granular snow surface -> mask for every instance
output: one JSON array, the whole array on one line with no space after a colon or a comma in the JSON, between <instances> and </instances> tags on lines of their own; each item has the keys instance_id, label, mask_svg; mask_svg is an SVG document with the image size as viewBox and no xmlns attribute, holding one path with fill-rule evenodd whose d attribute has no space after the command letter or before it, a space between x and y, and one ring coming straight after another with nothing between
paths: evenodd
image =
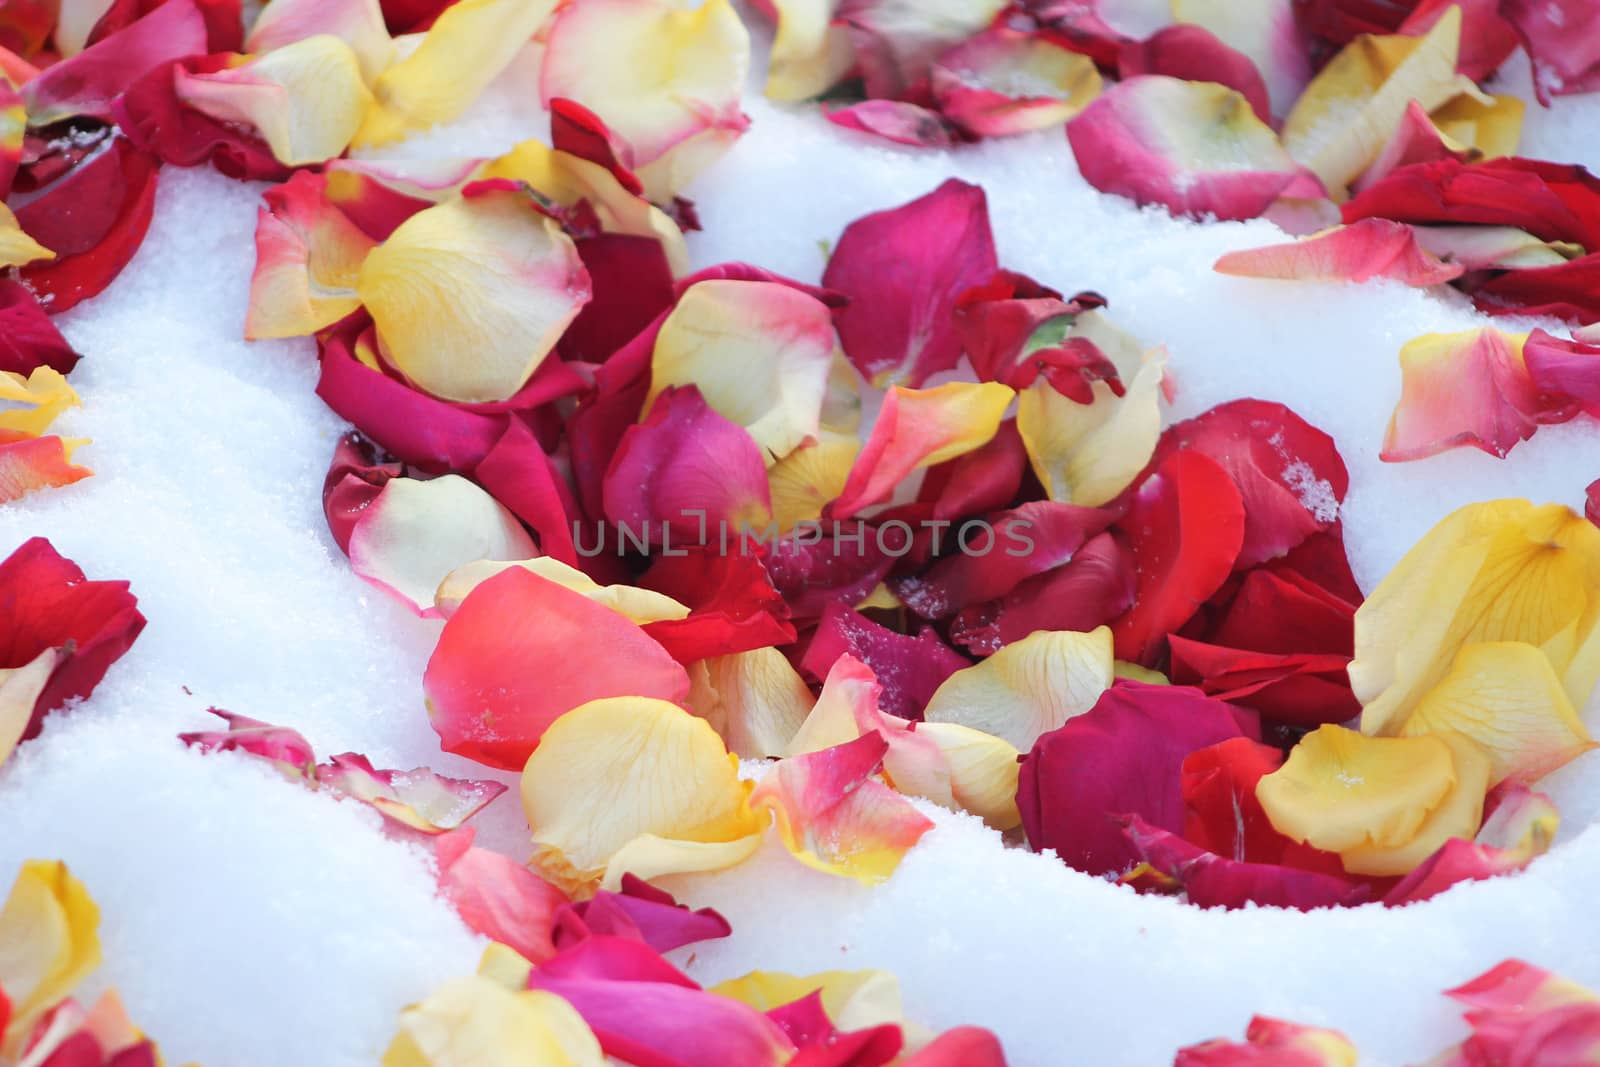
<instances>
[{"instance_id":1,"label":"granular snow surface","mask_svg":"<svg viewBox=\"0 0 1600 1067\"><path fill-rule=\"evenodd\" d=\"M308 792L244 757L186 751L173 735L210 726L208 704L300 728L322 754L363 751L379 766L429 765L446 774L494 776L441 752L423 713L420 677L439 624L417 620L354 577L324 528L319 487L342 423L317 400L312 345L240 341L260 190L204 171L165 171L149 239L114 287L60 320L86 358L72 378L85 404L60 422L61 433L95 439L79 456L97 476L0 510L0 554L39 534L97 578L129 578L150 626L85 705L54 716L0 773L0 883L27 857L66 859L102 906L106 963L95 982L114 984L170 1062L225 1067L371 1067L392 1035L395 1012L445 978L471 970L481 944L436 896L424 854L380 835L375 813ZM883 967L901 976L909 1015L935 1027L974 1022L998 1031L1015 1067L1168 1063L1178 1045L1241 1031L1256 1011L1344 1029L1372 1065L1418 1062L1463 1032L1440 992L1513 955L1600 987L1591 886L1600 880L1600 757L1589 756L1548 782L1567 816L1562 845L1519 877L1460 887L1428 903L1398 910L1205 912L1123 889L1002 843L976 819L928 808L938 824L886 885L871 890L805 869L774 846L734 871L671 883L690 904L717 906L734 924L732 939L679 951L692 974L707 982L750 971ZM1400 384L1395 353L1411 336L1483 324L1462 298L1384 283L1295 285L1221 277L1209 269L1220 253L1284 239L1270 223L1194 225L1089 189L1059 131L947 152L899 150L750 97L751 132L693 190L706 230L690 239L697 266L737 258L815 282L829 241L854 217L922 195L953 174L986 187L1003 263L1067 292L1091 287L1110 298L1112 317L1147 343L1167 344L1180 390L1174 418L1244 395L1283 401L1336 437L1353 476L1343 516L1357 574L1367 589L1440 517L1465 502L1509 495L1574 504L1600 471L1600 432L1592 422L1545 428L1503 462L1467 449L1413 464L1383 465L1376 456ZM508 74L463 121L401 146L397 154L488 154L541 131L524 71ZM1547 115L1530 106L1528 154L1600 163L1600 102L1569 97ZM524 833L513 790L480 818L480 840L517 852Z\"/></svg>"}]
</instances>

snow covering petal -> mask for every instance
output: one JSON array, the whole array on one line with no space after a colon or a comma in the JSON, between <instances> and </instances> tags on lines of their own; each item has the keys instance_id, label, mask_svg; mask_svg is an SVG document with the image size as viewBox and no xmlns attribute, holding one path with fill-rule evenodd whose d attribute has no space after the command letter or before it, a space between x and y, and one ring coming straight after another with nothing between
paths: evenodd
<instances>
[{"instance_id":1,"label":"snow covering petal","mask_svg":"<svg viewBox=\"0 0 1600 1067\"><path fill-rule=\"evenodd\" d=\"M1160 438L1162 385L1166 362L1165 350L1157 348L1146 354L1121 394L1105 380L1092 383L1093 401L1087 405L1065 396L1047 380L1037 380L1019 393L1016 422L1034 472L1052 500L1091 507L1108 503L1122 493L1146 467Z\"/></svg>"},{"instance_id":2,"label":"snow covering petal","mask_svg":"<svg viewBox=\"0 0 1600 1067\"><path fill-rule=\"evenodd\" d=\"M382 1057L382 1067L504 1067L533 1062L545 1067L604 1067L606 1060L598 1040L569 1001L552 993L534 990L511 990L489 977L478 975L449 980L420 1002L406 1007L399 1015L398 1032Z\"/></svg>"},{"instance_id":3,"label":"snow covering petal","mask_svg":"<svg viewBox=\"0 0 1600 1067\"><path fill-rule=\"evenodd\" d=\"M693 685L688 700L692 710L713 725L731 752L745 759L781 756L803 724L815 700L797 670L777 648L767 647L702 660L691 673Z\"/></svg>"},{"instance_id":4,"label":"snow covering petal","mask_svg":"<svg viewBox=\"0 0 1600 1067\"><path fill-rule=\"evenodd\" d=\"M1459 7L1446 12L1423 36L1364 36L1352 42L1313 79L1285 119L1282 140L1290 155L1316 173L1336 199L1376 158L1380 150L1397 129L1413 99L1430 112L1462 91L1462 81L1455 72L1463 23Z\"/></svg>"},{"instance_id":5,"label":"snow covering petal","mask_svg":"<svg viewBox=\"0 0 1600 1067\"><path fill-rule=\"evenodd\" d=\"M1241 94L1218 83L1185 81L1162 75L1138 75L1113 85L1066 125L1068 136L1085 180L1096 189L1128 197L1140 204L1161 204L1174 214L1234 220L1256 218L1302 177L1299 167Z\"/></svg>"},{"instance_id":6,"label":"snow covering petal","mask_svg":"<svg viewBox=\"0 0 1600 1067\"><path fill-rule=\"evenodd\" d=\"M629 695L680 702L688 696L689 680L683 669L637 626L609 608L522 568L511 568L477 586L447 621L423 678L429 713L444 749L504 770L520 769L550 724L578 705L604 697Z\"/></svg>"},{"instance_id":7,"label":"snow covering petal","mask_svg":"<svg viewBox=\"0 0 1600 1067\"><path fill-rule=\"evenodd\" d=\"M1225 469L1200 451L1180 450L1163 460L1136 492L1128 512L1119 525L1129 539L1138 566L1134 604L1113 625L1118 657L1148 665L1162 653L1167 635L1182 629L1200 606L1220 588L1237 561L1245 534L1245 510L1242 496Z\"/></svg>"},{"instance_id":8,"label":"snow covering petal","mask_svg":"<svg viewBox=\"0 0 1600 1067\"><path fill-rule=\"evenodd\" d=\"M434 603L441 616L450 618L470 593L480 585L507 569L521 568L561 585L613 610L639 625L665 620L686 618L690 612L688 607L661 593L627 584L600 585L577 568L549 556L513 561L477 560L454 569L440 584L434 595Z\"/></svg>"},{"instance_id":9,"label":"snow covering petal","mask_svg":"<svg viewBox=\"0 0 1600 1067\"><path fill-rule=\"evenodd\" d=\"M998 264L983 189L952 178L929 194L898 207L863 216L848 225L835 246L822 279L823 286L850 299L838 318L839 336L847 356L863 376L882 388L895 383L916 389L931 375L954 367L961 354L961 343L951 316L957 298L968 289L991 279Z\"/></svg>"},{"instance_id":10,"label":"snow covering petal","mask_svg":"<svg viewBox=\"0 0 1600 1067\"><path fill-rule=\"evenodd\" d=\"M881 766L889 744L875 732L834 747L784 759L771 768L750 796L750 804L758 810L771 810L781 839L790 852L810 867L871 885L888 879L904 855L934 824L909 802L872 777Z\"/></svg>"},{"instance_id":11,"label":"snow covering petal","mask_svg":"<svg viewBox=\"0 0 1600 1067\"><path fill-rule=\"evenodd\" d=\"M314 165L343 154L371 107L372 97L362 77L356 54L339 38L324 34L291 43L242 63L209 73L191 73L181 65L173 67L178 101L219 121L254 128L266 142L277 160L287 166Z\"/></svg>"},{"instance_id":12,"label":"snow covering petal","mask_svg":"<svg viewBox=\"0 0 1600 1067\"><path fill-rule=\"evenodd\" d=\"M521 560L536 554L534 543L513 515L480 487L458 475L447 475L426 481L403 477L388 480L366 507L351 529L348 552L353 570L366 581L396 597L419 615L432 616L436 589L455 568L477 560Z\"/></svg>"},{"instance_id":13,"label":"snow covering petal","mask_svg":"<svg viewBox=\"0 0 1600 1067\"><path fill-rule=\"evenodd\" d=\"M1411 226L1382 219L1368 218L1284 244L1226 253L1215 262L1215 271L1235 276L1297 280L1345 280L1359 282L1376 277L1395 280L1410 286L1425 287L1440 284L1461 276L1465 269L1461 263L1446 262L1421 246Z\"/></svg>"},{"instance_id":14,"label":"snow covering petal","mask_svg":"<svg viewBox=\"0 0 1600 1067\"><path fill-rule=\"evenodd\" d=\"M839 0L771 0L757 8L768 8L776 21L776 31L771 50L765 92L770 99L787 102L805 100L825 93L848 74L855 61L847 27L832 21Z\"/></svg>"},{"instance_id":15,"label":"snow covering petal","mask_svg":"<svg viewBox=\"0 0 1600 1067\"><path fill-rule=\"evenodd\" d=\"M1286 116L1311 79L1312 68L1308 42L1296 19L1292 0L1251 0L1243 4L1226 0L1172 0L1172 14L1178 23L1203 27L1228 47L1246 56L1260 73L1270 100L1270 112L1260 116L1269 123L1271 115ZM1215 77L1195 80L1219 81Z\"/></svg>"},{"instance_id":16,"label":"snow covering petal","mask_svg":"<svg viewBox=\"0 0 1600 1067\"><path fill-rule=\"evenodd\" d=\"M1383 876L1407 874L1452 837L1470 838L1480 826L1491 761L1471 742L1449 734L1377 739L1330 723L1308 734L1292 749L1283 767L1261 778L1255 795L1275 828L1292 839L1340 855L1345 869L1352 873Z\"/></svg>"},{"instance_id":17,"label":"snow covering petal","mask_svg":"<svg viewBox=\"0 0 1600 1067\"><path fill-rule=\"evenodd\" d=\"M762 451L748 432L707 406L697 387L670 387L658 396L646 419L623 434L606 474L603 490L606 515L619 529L619 537L638 536L656 545L722 543L765 528L772 518L770 492Z\"/></svg>"},{"instance_id":18,"label":"snow covering petal","mask_svg":"<svg viewBox=\"0 0 1600 1067\"><path fill-rule=\"evenodd\" d=\"M1216 82L1241 94L1261 121L1270 124L1272 120L1272 107L1267 86L1254 61L1248 56L1225 43L1210 30L1196 24L1177 24L1162 28L1143 41L1124 41L1117 56L1117 69L1123 78L1141 75L1163 75L1194 82Z\"/></svg>"},{"instance_id":19,"label":"snow covering petal","mask_svg":"<svg viewBox=\"0 0 1600 1067\"><path fill-rule=\"evenodd\" d=\"M1017 801L1030 846L1036 850L1053 849L1067 864L1092 875L1120 874L1141 859L1115 818L1135 814L1157 828L1179 834L1186 818L1181 788L1181 767L1190 752L1255 731L1249 715L1189 688L1121 681L1103 694L1094 708L1041 737L1022 761Z\"/></svg>"},{"instance_id":20,"label":"snow covering petal","mask_svg":"<svg viewBox=\"0 0 1600 1067\"><path fill-rule=\"evenodd\" d=\"M24 861L0 911L0 984L11 1007L10 1020L4 1031L7 1046L15 1046L31 1031L33 1023L46 1011L71 994L81 981L100 964L99 910L81 882L60 861Z\"/></svg>"},{"instance_id":21,"label":"snow covering petal","mask_svg":"<svg viewBox=\"0 0 1600 1067\"><path fill-rule=\"evenodd\" d=\"M1524 337L1486 328L1452 334L1428 334L1408 342L1401 350L1402 392L1386 433L1381 459L1392 462L1420 459L1468 444L1501 458L1520 442L1532 436L1540 422L1561 421L1550 417L1549 400L1535 384L1524 361Z\"/></svg>"},{"instance_id":22,"label":"snow covering petal","mask_svg":"<svg viewBox=\"0 0 1600 1067\"><path fill-rule=\"evenodd\" d=\"M1314 1028L1262 1016L1254 1016L1247 1027L1245 1042L1239 1043L1220 1038L1179 1049L1173 1067L1356 1067L1358 1056L1356 1048L1342 1033L1329 1029Z\"/></svg>"},{"instance_id":23,"label":"snow covering petal","mask_svg":"<svg viewBox=\"0 0 1600 1067\"><path fill-rule=\"evenodd\" d=\"M511 948L532 964L541 963L556 954L554 939L557 920L570 903L565 893L501 852L474 846L475 829L465 826L433 837L432 844L440 894L472 930Z\"/></svg>"},{"instance_id":24,"label":"snow covering petal","mask_svg":"<svg viewBox=\"0 0 1600 1067\"><path fill-rule=\"evenodd\" d=\"M1480 642L1463 646L1447 674L1428 692L1407 717L1399 736L1455 733L1475 743L1491 760L1490 786L1509 779L1528 785L1596 746L1571 703L1548 658L1535 646L1518 642Z\"/></svg>"},{"instance_id":25,"label":"snow covering petal","mask_svg":"<svg viewBox=\"0 0 1600 1067\"><path fill-rule=\"evenodd\" d=\"M997 26L946 51L934 62L930 74L931 90L942 114L973 136L1002 136L1045 129L1066 121L1083 109L1101 90L1101 78L1092 60L1047 38Z\"/></svg>"},{"instance_id":26,"label":"snow covering petal","mask_svg":"<svg viewBox=\"0 0 1600 1067\"><path fill-rule=\"evenodd\" d=\"M1349 669L1353 689L1363 704L1362 728L1369 734L1396 735L1413 709L1449 671L1463 647L1482 640L1524 642L1540 649L1549 659L1575 709L1586 704L1600 674L1600 528L1560 504L1536 506L1525 500L1500 500L1465 506L1440 521L1395 567L1362 604L1355 616L1355 657Z\"/></svg>"},{"instance_id":27,"label":"snow covering petal","mask_svg":"<svg viewBox=\"0 0 1600 1067\"><path fill-rule=\"evenodd\" d=\"M842 0L835 15L848 28L868 96L876 98L899 98L925 81L935 60L950 48L985 30L1006 6L1004 0Z\"/></svg>"},{"instance_id":28,"label":"snow covering petal","mask_svg":"<svg viewBox=\"0 0 1600 1067\"><path fill-rule=\"evenodd\" d=\"M660 874L728 867L747 857L759 843L760 825L746 804L750 786L739 781L737 757L729 754L709 724L674 704L648 697L628 696L589 701L560 717L548 728L522 775L522 799L536 849L532 865L557 885L582 898L602 887L615 891L625 873L649 879Z\"/></svg>"},{"instance_id":29,"label":"snow covering petal","mask_svg":"<svg viewBox=\"0 0 1600 1067\"><path fill-rule=\"evenodd\" d=\"M114 137L107 148L85 157L16 211L23 229L56 253L56 259L23 267L20 276L52 314L58 314L103 291L134 256L149 226L154 208L158 161L123 137Z\"/></svg>"},{"instance_id":30,"label":"snow covering petal","mask_svg":"<svg viewBox=\"0 0 1600 1067\"><path fill-rule=\"evenodd\" d=\"M256 256L244 333L248 340L309 335L335 323L361 307L355 284L363 261L376 243L325 197L327 177L300 170L286 182L264 193L265 205L259 209L255 234Z\"/></svg>"},{"instance_id":31,"label":"snow covering petal","mask_svg":"<svg viewBox=\"0 0 1600 1067\"><path fill-rule=\"evenodd\" d=\"M636 171L650 200L666 203L738 139L750 122L739 108L750 60L749 34L727 0L713 0L693 9L684 9L666 0L590 0L562 8L551 25L541 79L541 95L547 107L556 97L575 100L598 115L629 149L625 163Z\"/></svg>"},{"instance_id":32,"label":"snow covering petal","mask_svg":"<svg viewBox=\"0 0 1600 1067\"><path fill-rule=\"evenodd\" d=\"M365 258L357 279L357 293L375 321L382 350L400 372L424 390L444 399L475 402L504 400L522 388L591 295L588 276L570 239L520 192L492 188L480 194L431 207L409 218Z\"/></svg>"},{"instance_id":33,"label":"snow covering petal","mask_svg":"<svg viewBox=\"0 0 1600 1067\"><path fill-rule=\"evenodd\" d=\"M712 410L748 430L770 465L817 435L837 342L828 305L796 286L777 281L710 279L688 286L662 325L652 350L646 411L667 388L694 385Z\"/></svg>"},{"instance_id":34,"label":"snow covering petal","mask_svg":"<svg viewBox=\"0 0 1600 1067\"><path fill-rule=\"evenodd\" d=\"M372 86L375 102L354 140L357 147L384 145L458 117L513 60L547 21L559 0L459 0L444 7L412 53L385 69Z\"/></svg>"},{"instance_id":35,"label":"snow covering petal","mask_svg":"<svg viewBox=\"0 0 1600 1067\"><path fill-rule=\"evenodd\" d=\"M315 36L330 35L341 39L356 55L363 79L371 85L394 59L395 48L385 24L380 3L376 0L272 0L262 10L246 38L244 50L252 54L267 53Z\"/></svg>"},{"instance_id":36,"label":"snow covering petal","mask_svg":"<svg viewBox=\"0 0 1600 1067\"><path fill-rule=\"evenodd\" d=\"M0 371L28 375L39 366L47 366L63 374L69 373L81 357L65 339L41 306L36 296L19 281L4 278L0 283Z\"/></svg>"},{"instance_id":37,"label":"snow covering petal","mask_svg":"<svg viewBox=\"0 0 1600 1067\"><path fill-rule=\"evenodd\" d=\"M78 54L49 67L22 87L30 124L41 127L75 116L111 120L111 103L147 71L176 59L210 52L206 20L197 0L167 0L124 28L97 41Z\"/></svg>"},{"instance_id":38,"label":"snow covering petal","mask_svg":"<svg viewBox=\"0 0 1600 1067\"><path fill-rule=\"evenodd\" d=\"M0 670L27 666L48 648L62 652L48 684L33 705L32 717L22 735L24 741L38 734L45 713L74 698L88 697L108 669L131 645L146 623L126 582L87 580L79 567L58 554L46 539L33 537L0 562ZM4 488L5 478L0 473L0 488Z\"/></svg>"},{"instance_id":39,"label":"snow covering petal","mask_svg":"<svg viewBox=\"0 0 1600 1067\"><path fill-rule=\"evenodd\" d=\"M845 518L889 498L898 484L911 473L977 450L993 438L1004 414L1016 394L1010 387L992 382L975 383L958 381L931 388L914 389L891 385L868 440L853 465L842 492L829 508L832 515Z\"/></svg>"},{"instance_id":40,"label":"snow covering petal","mask_svg":"<svg viewBox=\"0 0 1600 1067\"><path fill-rule=\"evenodd\" d=\"M1111 629L1103 626L1090 633L1040 631L1004 647L979 664L953 673L935 692L923 714L926 723L956 723L997 736L1019 749L1030 749L1041 736L1056 729L1070 719L1091 709L1113 682Z\"/></svg>"},{"instance_id":41,"label":"snow covering petal","mask_svg":"<svg viewBox=\"0 0 1600 1067\"><path fill-rule=\"evenodd\" d=\"M40 260L52 260L56 258L56 254L36 241L20 226L16 217L9 207L0 203L0 268L21 266Z\"/></svg>"}]
</instances>

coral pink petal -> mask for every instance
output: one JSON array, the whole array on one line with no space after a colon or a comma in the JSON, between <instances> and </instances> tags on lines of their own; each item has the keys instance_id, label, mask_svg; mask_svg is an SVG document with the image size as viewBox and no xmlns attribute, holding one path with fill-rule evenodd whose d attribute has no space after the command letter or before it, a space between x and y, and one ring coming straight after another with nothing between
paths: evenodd
<instances>
[{"instance_id":1,"label":"coral pink petal","mask_svg":"<svg viewBox=\"0 0 1600 1067\"><path fill-rule=\"evenodd\" d=\"M1220 273L1238 276L1292 280L1338 280L1360 282L1375 278L1386 278L1419 288L1440 284L1461 276L1464 269L1461 265L1442 261L1419 246L1410 226L1381 219L1366 219L1294 242L1226 253L1213 266Z\"/></svg>"}]
</instances>

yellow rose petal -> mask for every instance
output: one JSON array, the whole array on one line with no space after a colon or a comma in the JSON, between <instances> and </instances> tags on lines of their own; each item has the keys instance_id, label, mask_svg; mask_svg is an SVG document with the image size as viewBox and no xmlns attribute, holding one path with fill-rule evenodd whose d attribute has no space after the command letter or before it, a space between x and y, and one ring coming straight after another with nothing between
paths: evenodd
<instances>
[{"instance_id":1,"label":"yellow rose petal","mask_svg":"<svg viewBox=\"0 0 1600 1067\"><path fill-rule=\"evenodd\" d=\"M1440 735L1451 751L1455 778L1452 788L1407 841L1391 845L1371 842L1341 851L1341 862L1350 873L1387 877L1407 874L1438 850L1451 838L1472 839L1480 827L1491 765L1490 759L1473 743L1455 735Z\"/></svg>"},{"instance_id":2,"label":"yellow rose petal","mask_svg":"<svg viewBox=\"0 0 1600 1067\"><path fill-rule=\"evenodd\" d=\"M266 53L320 34L331 35L344 41L356 55L364 80L370 85L394 59L394 45L387 30L379 0L272 0L260 12L246 39L244 51L253 54Z\"/></svg>"},{"instance_id":3,"label":"yellow rose petal","mask_svg":"<svg viewBox=\"0 0 1600 1067\"><path fill-rule=\"evenodd\" d=\"M576 568L550 557L513 561L480 560L457 567L446 576L434 594L434 604L440 615L448 618L473 589L506 569L519 567L578 592L639 624L687 617L690 609L664 594L625 584L600 585Z\"/></svg>"},{"instance_id":4,"label":"yellow rose petal","mask_svg":"<svg viewBox=\"0 0 1600 1067\"><path fill-rule=\"evenodd\" d=\"M1538 648L1519 642L1487 642L1463 646L1451 668L1405 720L1400 736L1456 733L1474 742L1491 759L1491 787L1510 777L1528 785L1595 746L1547 658Z\"/></svg>"},{"instance_id":5,"label":"yellow rose petal","mask_svg":"<svg viewBox=\"0 0 1600 1067\"><path fill-rule=\"evenodd\" d=\"M569 1003L553 993L532 990L512 991L491 978L479 975L449 980L421 1002L403 1009L399 1019L399 1031L382 1058L382 1067L580 1067L604 1067L607 1062L592 1031Z\"/></svg>"},{"instance_id":6,"label":"yellow rose petal","mask_svg":"<svg viewBox=\"0 0 1600 1067\"><path fill-rule=\"evenodd\" d=\"M938 747L948 769L949 788L957 809L979 816L990 826L1003 832L1020 825L1021 818L1016 799L1020 769L1018 748L1002 738L956 723L926 722L915 726L915 737L932 740ZM927 796L931 800L941 802L937 796ZM899 779L893 783L901 789Z\"/></svg>"},{"instance_id":7,"label":"yellow rose petal","mask_svg":"<svg viewBox=\"0 0 1600 1067\"><path fill-rule=\"evenodd\" d=\"M815 701L809 689L790 662L777 648L767 647L703 660L691 674L694 684L689 697L692 710L713 725L732 753L747 759L781 756L804 722Z\"/></svg>"},{"instance_id":8,"label":"yellow rose petal","mask_svg":"<svg viewBox=\"0 0 1600 1067\"><path fill-rule=\"evenodd\" d=\"M22 735L31 719L35 704L62 656L58 649L51 648L45 650L27 664L18 668L0 669L0 764L5 761L20 741Z\"/></svg>"},{"instance_id":9,"label":"yellow rose petal","mask_svg":"<svg viewBox=\"0 0 1600 1067\"><path fill-rule=\"evenodd\" d=\"M708 723L671 703L643 697L620 697L591 701L561 716L545 732L522 773L522 800L535 845L534 866L565 890L588 896L604 879L619 878L627 869L612 866L614 858L640 840L648 866L633 870L644 878L664 873L659 842L687 844L684 854L711 851L718 866L744 858L733 845L760 832L747 804L749 786L739 780L737 762ZM679 869L710 869L699 865Z\"/></svg>"},{"instance_id":10,"label":"yellow rose petal","mask_svg":"<svg viewBox=\"0 0 1600 1067\"><path fill-rule=\"evenodd\" d=\"M769 98L781 101L797 101L819 96L839 82L854 65L855 56L847 27L832 22L838 0L771 0L778 21L771 51L765 93Z\"/></svg>"},{"instance_id":11,"label":"yellow rose petal","mask_svg":"<svg viewBox=\"0 0 1600 1067\"><path fill-rule=\"evenodd\" d=\"M1088 634L1066 631L1038 631L1008 645L976 665L955 672L934 693L923 715L928 723L957 723L1003 738L1018 750L1030 750L1041 735L1057 728L1072 717L1089 711L1114 679L1112 639L1110 628L1103 626Z\"/></svg>"},{"instance_id":12,"label":"yellow rose petal","mask_svg":"<svg viewBox=\"0 0 1600 1067\"><path fill-rule=\"evenodd\" d=\"M79 406L80 400L61 373L47 366L38 366L27 377L15 372L0 372L0 403L28 405L24 407L0 407L0 430L9 430L32 436L41 436L60 413L69 408Z\"/></svg>"},{"instance_id":13,"label":"yellow rose petal","mask_svg":"<svg viewBox=\"0 0 1600 1067\"><path fill-rule=\"evenodd\" d=\"M824 507L842 492L861 446L859 438L834 434L824 431L818 440L799 446L769 468L768 475L774 518L781 534L786 535L799 523L813 522L821 517Z\"/></svg>"},{"instance_id":14,"label":"yellow rose petal","mask_svg":"<svg viewBox=\"0 0 1600 1067\"><path fill-rule=\"evenodd\" d=\"M33 860L24 863L0 913L0 984L13 1008L5 1034L7 1046L29 1031L39 1016L69 995L102 961L98 937L99 911L82 883L72 876L64 863Z\"/></svg>"},{"instance_id":15,"label":"yellow rose petal","mask_svg":"<svg viewBox=\"0 0 1600 1067\"><path fill-rule=\"evenodd\" d=\"M10 208L0 202L0 268L22 266L40 259L55 259L55 253L36 242L23 230Z\"/></svg>"},{"instance_id":16,"label":"yellow rose petal","mask_svg":"<svg viewBox=\"0 0 1600 1067\"><path fill-rule=\"evenodd\" d=\"M461 114L527 45L558 5L559 0L459 0L444 9L413 52L381 73L373 87L375 102L355 139L358 146L383 145L452 120Z\"/></svg>"},{"instance_id":17,"label":"yellow rose petal","mask_svg":"<svg viewBox=\"0 0 1600 1067\"><path fill-rule=\"evenodd\" d=\"M554 221L539 213L521 193L499 190L430 207L412 216L366 257L358 276L357 291L375 321L383 351L399 371L424 390L445 399L467 402L503 400L520 390L591 296L589 280L573 243Z\"/></svg>"},{"instance_id":18,"label":"yellow rose petal","mask_svg":"<svg viewBox=\"0 0 1600 1067\"><path fill-rule=\"evenodd\" d=\"M843 1033L903 1022L902 999L898 979L890 972L879 970L855 971L829 971L800 976L779 972L757 971L711 986L707 992L732 998L764 1012L793 1003L813 993L820 993L823 1007L834 1026Z\"/></svg>"}]
</instances>

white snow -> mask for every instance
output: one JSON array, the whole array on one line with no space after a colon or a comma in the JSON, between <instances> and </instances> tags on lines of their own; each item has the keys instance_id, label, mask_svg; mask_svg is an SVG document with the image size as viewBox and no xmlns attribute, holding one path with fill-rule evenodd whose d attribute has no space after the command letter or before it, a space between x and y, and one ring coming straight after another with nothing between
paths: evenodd
<instances>
[{"instance_id":1,"label":"white snow","mask_svg":"<svg viewBox=\"0 0 1600 1067\"><path fill-rule=\"evenodd\" d=\"M97 477L0 510L0 554L40 533L97 578L129 578L151 625L85 706L60 715L0 773L0 885L25 857L65 858L103 909L104 971L170 1061L233 1067L369 1067L388 1040L397 1008L447 976L470 970L479 944L436 897L422 856L379 835L376 815L283 782L241 756L205 756L180 748L174 733L208 727L207 704L298 727L323 753L360 750L380 766L430 765L447 775L494 776L439 752L421 706L420 675L437 631L354 578L328 537L320 510L320 483L341 425L316 398L310 344L240 342L257 188L202 172L164 172L155 225L137 260L108 293L64 317L64 329L87 357L71 378L85 405L62 420L62 432L95 438L80 455ZM1440 991L1513 954L1600 987L1589 886L1600 876L1600 830L1583 830L1600 804L1600 757L1588 757L1555 781L1571 839L1518 878L1468 886L1404 911L1206 913L1118 888L1002 843L973 819L934 812L938 825L887 884L872 891L808 871L773 848L737 871L679 883L691 904L718 906L736 927L733 939L684 951L705 981L753 969L889 968L903 980L910 1014L929 1024L981 1023L999 1031L1017 1067L1167 1063L1179 1044L1241 1031L1253 1011L1344 1028L1374 1065L1419 1061L1461 1033ZM1387 285L1295 285L1221 277L1208 269L1219 253L1282 239L1269 223L1192 225L1093 191L1079 178L1060 131L945 153L893 149L750 97L751 133L693 189L707 229L690 240L697 265L739 257L814 282L824 265L820 246L860 213L896 205L956 174L986 186L1004 263L1067 291L1091 287L1110 297L1112 316L1148 343L1167 343L1181 390L1176 418L1245 394L1283 400L1338 439L1354 483L1343 512L1357 573L1368 587L1440 516L1468 501L1513 494L1574 504L1600 469L1600 432L1590 423L1545 429L1503 461L1465 450L1402 466L1376 458L1399 383L1396 352L1413 335L1481 324L1464 300ZM523 70L460 122L389 154L493 152L541 128ZM1530 106L1530 151L1555 159L1599 151L1600 99L1563 98L1549 117ZM482 840L517 852L522 832L514 791L479 818Z\"/></svg>"}]
</instances>

